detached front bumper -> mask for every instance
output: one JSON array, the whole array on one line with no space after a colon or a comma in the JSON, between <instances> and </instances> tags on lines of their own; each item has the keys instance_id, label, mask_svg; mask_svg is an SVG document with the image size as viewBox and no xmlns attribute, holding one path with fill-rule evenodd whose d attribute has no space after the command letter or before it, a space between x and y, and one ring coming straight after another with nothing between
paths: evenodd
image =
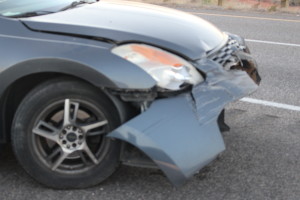
<instances>
[{"instance_id":1,"label":"detached front bumper","mask_svg":"<svg viewBox=\"0 0 300 200\"><path fill-rule=\"evenodd\" d=\"M222 65L209 59L204 59L199 61L195 64L197 68L206 74L206 80L200 84L193 87L192 91L178 96L154 101L149 109L121 126L107 136L120 139L129 143L137 147L150 157L166 175L174 185L181 185L185 180L193 175L210 162L220 153L225 149L224 142L217 123L217 118L227 103L234 101L255 91L258 87L254 80L245 71L237 70L232 70L226 71ZM256 69L255 62L250 64Z\"/></svg>"}]
</instances>

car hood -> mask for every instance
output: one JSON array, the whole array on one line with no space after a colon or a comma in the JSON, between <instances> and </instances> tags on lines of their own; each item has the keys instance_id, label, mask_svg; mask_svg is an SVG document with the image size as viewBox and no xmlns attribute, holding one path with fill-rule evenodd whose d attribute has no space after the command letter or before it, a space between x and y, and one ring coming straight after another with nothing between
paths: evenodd
<instances>
[{"instance_id":1,"label":"car hood","mask_svg":"<svg viewBox=\"0 0 300 200\"><path fill-rule=\"evenodd\" d=\"M112 40L117 43L134 42L140 42L154 45L177 53L194 60L202 57L207 52L215 48L225 42L227 36L210 23L196 16L175 10L158 6L134 2L125 1L105 0L93 4L83 5L73 9L46 15L20 19L26 26L32 30L56 33L76 35L93 37Z\"/></svg>"}]
</instances>

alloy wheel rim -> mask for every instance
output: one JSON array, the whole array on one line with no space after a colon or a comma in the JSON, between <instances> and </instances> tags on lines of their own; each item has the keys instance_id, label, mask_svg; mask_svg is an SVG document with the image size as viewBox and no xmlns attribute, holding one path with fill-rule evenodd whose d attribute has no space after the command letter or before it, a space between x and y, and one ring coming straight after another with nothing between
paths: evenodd
<instances>
[{"instance_id":1,"label":"alloy wheel rim","mask_svg":"<svg viewBox=\"0 0 300 200\"><path fill-rule=\"evenodd\" d=\"M63 100L55 101L42 110L34 124L35 124L32 130L33 135L32 140L34 149L40 161L48 168L53 171L65 174L76 174L85 172L99 164L108 150L110 141L104 137L110 128L107 120L103 112L99 108L87 101L76 99L65 99Z\"/></svg>"}]
</instances>

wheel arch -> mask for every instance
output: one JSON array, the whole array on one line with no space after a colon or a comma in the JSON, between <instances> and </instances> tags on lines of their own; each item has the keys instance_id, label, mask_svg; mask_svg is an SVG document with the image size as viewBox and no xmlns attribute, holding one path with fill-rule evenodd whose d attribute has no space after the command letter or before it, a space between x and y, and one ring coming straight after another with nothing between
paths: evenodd
<instances>
[{"instance_id":1,"label":"wheel arch","mask_svg":"<svg viewBox=\"0 0 300 200\"><path fill-rule=\"evenodd\" d=\"M1 96L0 101L0 108L1 112L0 119L0 143L8 142L13 118L16 111L19 105L28 92L38 85L50 79L55 79L61 77L72 78L87 83L103 92L111 99L119 113L122 122L126 117L126 105L116 97L111 95L103 90L105 87L113 88L117 86L110 80L99 72L82 64L60 59L39 59L37 60L32 60L23 62L13 66L1 73L0 78L1 82L0 91Z\"/></svg>"}]
</instances>

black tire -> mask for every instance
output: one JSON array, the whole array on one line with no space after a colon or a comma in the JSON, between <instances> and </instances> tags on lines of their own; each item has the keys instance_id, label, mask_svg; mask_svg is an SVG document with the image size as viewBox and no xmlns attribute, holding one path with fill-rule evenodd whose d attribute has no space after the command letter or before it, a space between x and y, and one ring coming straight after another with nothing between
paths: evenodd
<instances>
[{"instance_id":1,"label":"black tire","mask_svg":"<svg viewBox=\"0 0 300 200\"><path fill-rule=\"evenodd\" d=\"M0 157L1 159L4 154L4 144L1 144L0 142Z\"/></svg>"},{"instance_id":2,"label":"black tire","mask_svg":"<svg viewBox=\"0 0 300 200\"><path fill-rule=\"evenodd\" d=\"M35 179L39 182L49 187L60 189L83 188L89 187L97 184L108 178L116 169L119 164L120 150L120 142L105 137L105 134L115 128L121 123L116 109L109 99L100 91L86 83L71 79L57 79L43 83L32 90L24 99L17 110L12 126L12 143L13 149L18 160L25 170Z\"/></svg>"}]
</instances>

